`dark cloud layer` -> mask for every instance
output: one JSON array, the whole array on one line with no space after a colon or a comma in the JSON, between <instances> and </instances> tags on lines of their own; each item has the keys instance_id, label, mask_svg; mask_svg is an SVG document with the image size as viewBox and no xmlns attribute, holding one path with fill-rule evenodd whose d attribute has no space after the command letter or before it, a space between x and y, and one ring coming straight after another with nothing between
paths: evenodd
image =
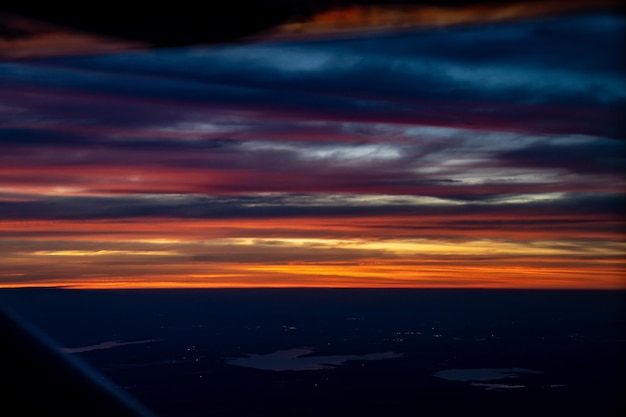
<instances>
[{"instance_id":1,"label":"dark cloud layer","mask_svg":"<svg viewBox=\"0 0 626 417\"><path fill-rule=\"evenodd\" d=\"M89 219L94 220L124 218L164 218L213 219L247 219L339 216L343 217L368 216L389 216L408 215L418 220L422 216L449 216L453 218L465 215L475 215L487 219L493 215L535 217L577 216L582 223L585 218L607 218L618 221L626 206L626 201L622 195L577 195L563 196L557 200L500 203L485 201L472 202L467 200L464 204L431 204L415 205L398 203L394 204L348 204L349 200L339 201L322 204L306 204L307 200L313 202L315 197L308 199L301 195L231 197L227 198L201 196L123 197L51 197L28 201L0 201L0 213L5 220L22 220ZM292 202L299 197L302 203Z\"/></svg>"},{"instance_id":2,"label":"dark cloud layer","mask_svg":"<svg viewBox=\"0 0 626 417\"><path fill-rule=\"evenodd\" d=\"M451 125L482 125L488 121L506 129L538 129L542 131L597 133L623 136L623 132L610 132L604 125L623 109L626 90L623 78L624 63L620 56L625 24L620 17L600 14L591 16L544 19L513 24L501 24L337 41L233 46L99 57L47 60L25 64L5 64L0 67L0 85L20 96L35 89L52 94L63 92L65 99L53 98L49 106L43 96L30 103L31 108L53 117L70 117L75 121L95 118L102 124L133 125L150 120L150 113L162 105L225 106L295 114L305 112L311 117L368 120L393 120L405 123L425 123ZM128 110L129 100L136 101L131 114ZM151 111L144 114L141 107Z\"/></svg>"},{"instance_id":3,"label":"dark cloud layer","mask_svg":"<svg viewBox=\"0 0 626 417\"><path fill-rule=\"evenodd\" d=\"M504 152L497 156L506 166L520 166L542 168L559 168L582 174L612 174L619 176L626 171L626 142L620 141L591 141L583 143L558 145L538 143L525 148Z\"/></svg>"}]
</instances>

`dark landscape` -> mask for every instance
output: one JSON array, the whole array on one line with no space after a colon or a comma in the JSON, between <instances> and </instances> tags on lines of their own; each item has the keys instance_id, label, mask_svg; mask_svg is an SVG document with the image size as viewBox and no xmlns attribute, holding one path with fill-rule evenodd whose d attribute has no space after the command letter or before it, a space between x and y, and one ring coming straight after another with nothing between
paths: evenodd
<instances>
[{"instance_id":1,"label":"dark landscape","mask_svg":"<svg viewBox=\"0 0 626 417\"><path fill-rule=\"evenodd\" d=\"M51 289L7 289L0 291L0 303L50 336L66 354L81 359L160 417L221 416L244 417L297 416L433 416L450 415L511 416L623 416L625 324L625 291L350 289L282 289L122 290L100 291ZM310 367L302 370L271 370L272 362L288 368Z\"/></svg>"}]
</instances>

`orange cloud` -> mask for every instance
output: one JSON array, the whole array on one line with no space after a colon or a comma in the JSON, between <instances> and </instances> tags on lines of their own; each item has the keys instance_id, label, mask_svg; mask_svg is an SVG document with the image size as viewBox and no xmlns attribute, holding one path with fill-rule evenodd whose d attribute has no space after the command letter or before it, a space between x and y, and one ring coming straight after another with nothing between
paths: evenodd
<instances>
[{"instance_id":1,"label":"orange cloud","mask_svg":"<svg viewBox=\"0 0 626 417\"><path fill-rule=\"evenodd\" d=\"M353 5L333 8L321 11L312 15L295 19L259 36L263 39L321 36L338 36L373 31L403 30L409 28L427 28L466 24L478 24L558 14L620 7L623 3L618 0L603 0L591 2L583 0L568 1L564 0L551 0L547 1L529 1L523 2L507 1L483 4L479 2L469 5L438 6L405 4L391 5Z\"/></svg>"},{"instance_id":2,"label":"orange cloud","mask_svg":"<svg viewBox=\"0 0 626 417\"><path fill-rule=\"evenodd\" d=\"M625 248L611 220L605 231L575 232L523 227L501 230L491 218L480 231L451 228L444 217L405 217L395 219L391 217L332 218L256 219L227 220L127 219L100 221L89 220L29 221L1 222L7 252L0 262L0 287L41 286L65 286L75 288L217 287L484 287L493 288L622 288L625 265L622 255ZM438 223L442 225L424 232L410 225Z\"/></svg>"}]
</instances>

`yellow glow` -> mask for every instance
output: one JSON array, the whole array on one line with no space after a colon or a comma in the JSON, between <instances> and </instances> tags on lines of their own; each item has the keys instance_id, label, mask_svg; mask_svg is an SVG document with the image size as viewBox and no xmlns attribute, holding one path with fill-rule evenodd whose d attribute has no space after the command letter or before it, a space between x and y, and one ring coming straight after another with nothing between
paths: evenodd
<instances>
[{"instance_id":1,"label":"yellow glow","mask_svg":"<svg viewBox=\"0 0 626 417\"><path fill-rule=\"evenodd\" d=\"M76 250L62 250L58 251L39 251L31 253L37 256L92 256L123 255L130 255L153 256L166 256L177 255L177 252L171 251L143 251L121 250L96 250L92 251Z\"/></svg>"},{"instance_id":2,"label":"yellow glow","mask_svg":"<svg viewBox=\"0 0 626 417\"><path fill-rule=\"evenodd\" d=\"M134 239L129 242L137 243L158 244L156 245L171 244L176 244L185 243L185 241L183 240L177 239L156 238L152 239Z\"/></svg>"},{"instance_id":3,"label":"yellow glow","mask_svg":"<svg viewBox=\"0 0 626 417\"><path fill-rule=\"evenodd\" d=\"M236 238L227 240L231 245L255 246L262 245L292 247L308 247L312 250L338 248L360 250L371 250L387 252L399 255L427 254L434 255L497 255L501 256L512 255L532 256L537 255L561 255L593 252L608 255L620 255L626 251L626 244L621 245L615 244L611 247L582 248L577 246L565 246L556 241L534 241L530 245L526 242L505 242L497 240L479 240L459 242L449 241L438 241L429 239L409 240L381 240L375 241L351 239L342 239L280 238L272 239Z\"/></svg>"}]
</instances>

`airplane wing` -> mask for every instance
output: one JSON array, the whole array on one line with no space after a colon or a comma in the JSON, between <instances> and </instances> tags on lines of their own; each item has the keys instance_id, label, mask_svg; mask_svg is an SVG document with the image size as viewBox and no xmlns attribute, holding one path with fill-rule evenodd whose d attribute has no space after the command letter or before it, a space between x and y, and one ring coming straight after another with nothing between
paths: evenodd
<instances>
[{"instance_id":1,"label":"airplane wing","mask_svg":"<svg viewBox=\"0 0 626 417\"><path fill-rule=\"evenodd\" d=\"M49 339L29 323L7 309L0 306L0 334L2 338L0 351L5 362L2 371L2 415L58 415L66 417L153 417L151 412L108 382L84 363L76 358L64 353Z\"/></svg>"}]
</instances>

